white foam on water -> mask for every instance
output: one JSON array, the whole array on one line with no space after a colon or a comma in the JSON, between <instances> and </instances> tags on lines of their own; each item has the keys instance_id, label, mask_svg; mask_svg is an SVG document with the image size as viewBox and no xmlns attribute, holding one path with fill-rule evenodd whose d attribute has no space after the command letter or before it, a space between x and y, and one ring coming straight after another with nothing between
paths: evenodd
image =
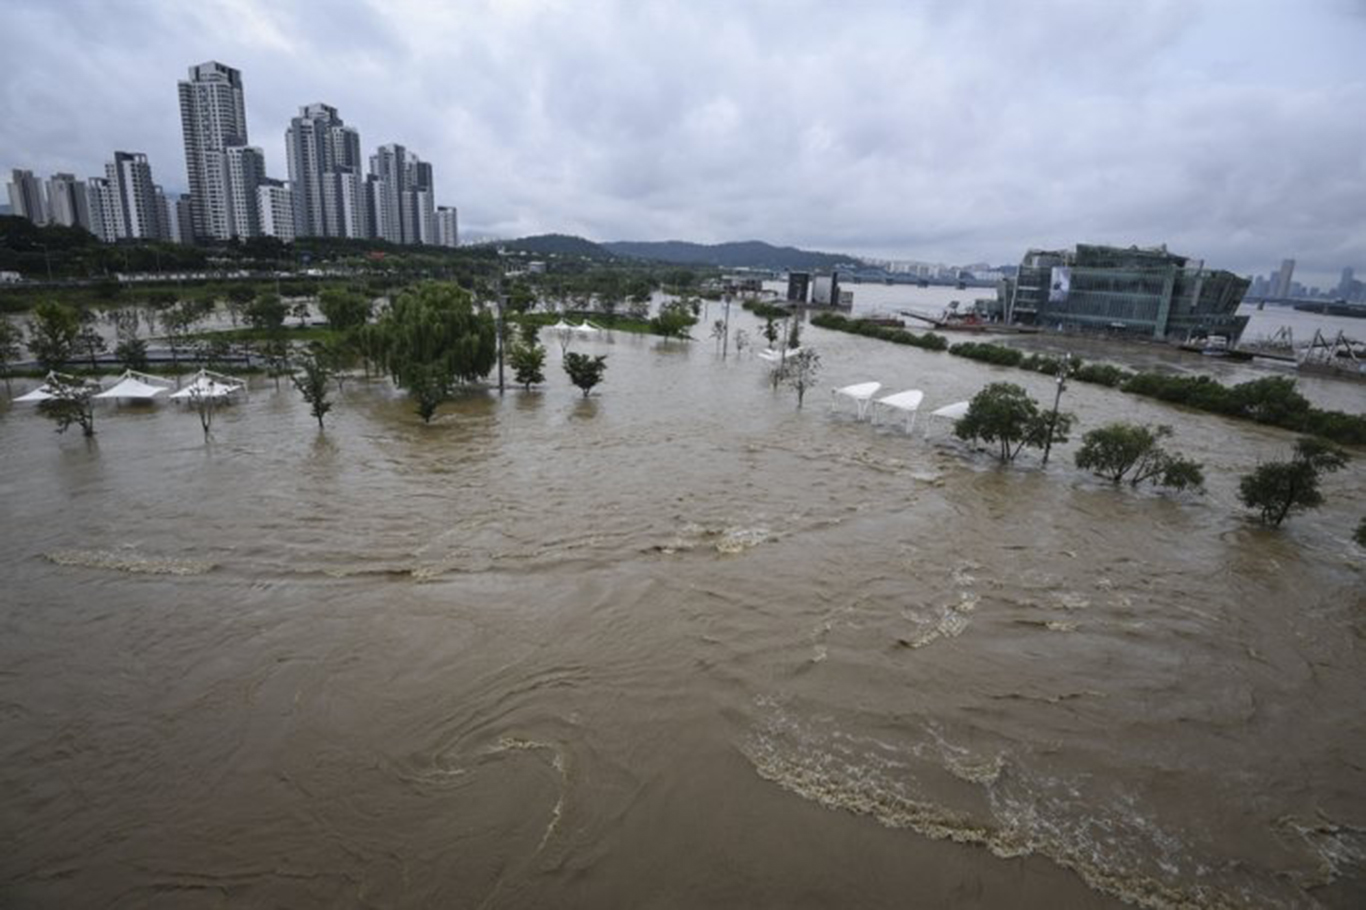
<instances>
[{"instance_id":1,"label":"white foam on water","mask_svg":"<svg viewBox=\"0 0 1366 910\"><path fill-rule=\"evenodd\" d=\"M732 527L724 530L715 544L715 549L720 553L730 555L738 554L757 546L771 539L771 531L765 527L752 527L748 528Z\"/></svg>"},{"instance_id":2,"label":"white foam on water","mask_svg":"<svg viewBox=\"0 0 1366 910\"><path fill-rule=\"evenodd\" d=\"M216 567L215 563L207 560L152 556L131 550L120 551L67 549L44 553L44 558L56 565L113 570L133 574L188 576L206 574Z\"/></svg>"},{"instance_id":3,"label":"white foam on water","mask_svg":"<svg viewBox=\"0 0 1366 910\"><path fill-rule=\"evenodd\" d=\"M1252 875L1236 861L1222 863L1193 857L1181 838L1150 816L1132 794L1102 797L1087 794L1087 781L1053 779L1033 774L1005 753L981 754L956 744L933 728L926 728L927 743L895 746L838 730L831 719L801 720L771 696L755 699L762 716L739 747L761 778L826 808L869 817L890 828L905 828L927 837L983 847L1001 859L1038 854L1077 874L1090 888L1141 907L1168 910L1192 908L1274 907L1304 903L1305 894L1269 874ZM989 807L986 819L941 803L927 795L913 768L927 758L956 778L979 789ZM1346 845L1330 831L1325 852L1342 862L1355 861L1359 841Z\"/></svg>"},{"instance_id":4,"label":"white foam on water","mask_svg":"<svg viewBox=\"0 0 1366 910\"><path fill-rule=\"evenodd\" d=\"M1340 824L1321 815L1317 820L1308 821L1288 816L1277 819L1272 828L1284 838L1300 840L1308 849L1315 863L1315 875L1301 877L1303 887L1319 887L1329 885L1341 877L1345 868L1359 869L1366 865L1366 829Z\"/></svg>"},{"instance_id":5,"label":"white foam on water","mask_svg":"<svg viewBox=\"0 0 1366 910\"><path fill-rule=\"evenodd\" d=\"M537 848L537 855L543 850L562 819L569 782L567 763L560 747L551 743L513 736L502 736L496 746L489 748L491 753L510 751L548 751L551 755L551 766L558 772L560 779L559 793L555 804L552 808L549 821Z\"/></svg>"}]
</instances>

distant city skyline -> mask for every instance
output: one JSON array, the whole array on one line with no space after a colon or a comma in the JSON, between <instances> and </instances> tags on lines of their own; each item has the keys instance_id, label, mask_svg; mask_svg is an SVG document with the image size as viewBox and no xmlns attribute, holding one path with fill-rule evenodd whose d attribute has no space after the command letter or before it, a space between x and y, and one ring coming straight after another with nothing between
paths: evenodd
<instances>
[{"instance_id":1,"label":"distant city skyline","mask_svg":"<svg viewBox=\"0 0 1366 910\"><path fill-rule=\"evenodd\" d=\"M459 203L461 222L473 232L510 236L557 231L598 239L762 240L855 255L928 261L1014 263L1031 247L1058 248L1077 243L1159 244L1242 274L1267 276L1282 259L1294 258L1296 280L1326 291L1338 286L1343 269L1366 270L1366 125L1350 112L1366 109L1366 80L1352 65L1366 32L1366 5L1350 0L1317 3L1143 0L1121 6L1049 0L1027 6L969 0L955 5L876 2L849 7L813 2L740 8L718 3L512 3L457 5L336 3L320 16L315 6L254 0L104 5L11 0L5 14L11 79L0 104L0 173L99 175L115 150L143 153L170 199L187 189L175 82L196 62L219 60L247 74L249 134L271 178L287 177L284 133L303 105L334 105L376 145L401 139L438 172L443 202Z\"/></svg>"}]
</instances>

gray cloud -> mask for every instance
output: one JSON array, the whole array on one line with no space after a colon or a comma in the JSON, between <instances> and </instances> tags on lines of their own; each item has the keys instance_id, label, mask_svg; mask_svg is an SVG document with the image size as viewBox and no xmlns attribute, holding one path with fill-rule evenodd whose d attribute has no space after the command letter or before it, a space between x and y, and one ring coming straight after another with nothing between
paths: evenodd
<instances>
[{"instance_id":1,"label":"gray cloud","mask_svg":"<svg viewBox=\"0 0 1366 910\"><path fill-rule=\"evenodd\" d=\"M1096 241L1168 245L1226 268L1265 272L1292 255L1305 273L1326 283L1346 264L1366 272L1366 121L1366 81L1351 65L1366 30L1361 2L1182 0L991 2L643 2L281 3L262 0L121 3L10 0L3 15L10 60L0 98L0 166L97 173L113 148L147 151L162 184L185 185L174 84L192 63L215 58L243 69L251 135L283 177L283 130L298 106L319 99L337 106L368 148L399 140L435 164L439 202L460 205L464 227L504 235L561 229L601 239L678 237L706 241L749 238L908 258L1015 261L1027 246Z\"/></svg>"}]
</instances>

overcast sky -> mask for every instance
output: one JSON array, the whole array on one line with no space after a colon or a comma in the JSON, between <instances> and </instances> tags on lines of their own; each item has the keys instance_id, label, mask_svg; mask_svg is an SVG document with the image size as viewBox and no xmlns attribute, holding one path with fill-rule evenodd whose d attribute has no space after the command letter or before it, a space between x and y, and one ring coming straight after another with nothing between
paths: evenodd
<instances>
[{"instance_id":1,"label":"overcast sky","mask_svg":"<svg viewBox=\"0 0 1366 910\"><path fill-rule=\"evenodd\" d=\"M300 105L324 100L359 130L366 155L381 143L400 142L434 164L438 203L460 207L462 230L511 237L556 230L597 239L765 240L824 250L946 262L1017 262L1025 249L1095 241L1168 247L1242 273L1268 273L1284 256L1298 259L1297 279L1335 285L1342 266L1366 268L1366 0L934 0L902 2L483 0L292 3L285 0L3 0L0 17L6 59L0 97L0 166L90 176L116 149L147 152L158 183L180 192L187 186L175 84L192 64L213 58L243 71L251 143L263 147L272 176L286 178L283 132Z\"/></svg>"}]
</instances>

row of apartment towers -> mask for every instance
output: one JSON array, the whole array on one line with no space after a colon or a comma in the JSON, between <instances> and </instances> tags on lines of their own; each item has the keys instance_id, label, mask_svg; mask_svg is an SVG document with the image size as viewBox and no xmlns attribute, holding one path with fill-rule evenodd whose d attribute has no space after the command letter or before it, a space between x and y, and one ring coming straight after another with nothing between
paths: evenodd
<instances>
[{"instance_id":1,"label":"row of apartment towers","mask_svg":"<svg viewBox=\"0 0 1366 910\"><path fill-rule=\"evenodd\" d=\"M457 209L435 204L432 166L398 143L380 146L370 158L368 174L363 168L359 132L342 121L335 107L320 103L304 106L285 132L288 182L267 177L262 149L249 143L241 71L211 61L189 68L189 79L178 82L179 99L189 192L172 199L154 181L146 154L116 151L103 176L82 181L67 173L54 174L45 185L26 170L14 170L9 188L12 212L36 222L82 226L104 240L159 239L188 243L272 236L288 242L298 237L319 236L385 240L396 244L458 245Z\"/></svg>"}]
</instances>

